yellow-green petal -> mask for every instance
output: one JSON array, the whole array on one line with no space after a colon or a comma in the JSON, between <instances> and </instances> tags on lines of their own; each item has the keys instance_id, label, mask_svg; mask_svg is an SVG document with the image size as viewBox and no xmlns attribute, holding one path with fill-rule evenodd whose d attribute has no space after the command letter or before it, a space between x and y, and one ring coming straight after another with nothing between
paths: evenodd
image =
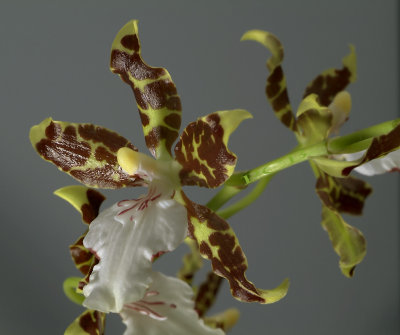
<instances>
[{"instance_id":1,"label":"yellow-green petal","mask_svg":"<svg viewBox=\"0 0 400 335\"><path fill-rule=\"evenodd\" d=\"M290 282L286 279L277 287L271 290L267 290L256 288L254 284L246 279L245 273L248 267L247 260L240 246L238 239L228 223L206 207L195 203L189 200L183 192L180 192L175 195L175 199L186 206L188 214L188 236L195 240L198 244L201 255L211 261L214 273L225 278L229 281L231 292L234 298L244 302L257 302L263 304L273 303L283 298L287 293Z\"/></svg>"},{"instance_id":2,"label":"yellow-green petal","mask_svg":"<svg viewBox=\"0 0 400 335\"><path fill-rule=\"evenodd\" d=\"M116 156L117 151L122 147L128 147L137 151L137 150L128 140L114 132L102 127L91 124L82 124L57 121L47 118L38 125L31 128L30 135L30 139L33 147L43 159L53 163L62 171L67 173L85 185L90 187L109 188L119 188L129 186L136 186L142 184L140 178L135 178L128 175L119 168Z\"/></svg>"},{"instance_id":3,"label":"yellow-green petal","mask_svg":"<svg viewBox=\"0 0 400 335\"><path fill-rule=\"evenodd\" d=\"M175 85L172 80L170 75L166 69L148 66L142 59L141 54L141 49L138 32L138 22L134 20L127 23L117 34L112 44L111 53L110 68L112 72L118 74L123 81L131 86L136 100L140 115L147 146L154 157L159 158L170 158L172 145L178 136L181 122L181 103Z\"/></svg>"},{"instance_id":4,"label":"yellow-green petal","mask_svg":"<svg viewBox=\"0 0 400 335\"><path fill-rule=\"evenodd\" d=\"M346 277L352 277L354 274L354 269L363 259L366 253L366 242L362 233L356 228L347 224L338 212L330 209L326 206L323 206L322 213L322 226L327 231L333 247L335 251L340 257L339 265L342 272Z\"/></svg>"},{"instance_id":5,"label":"yellow-green petal","mask_svg":"<svg viewBox=\"0 0 400 335\"><path fill-rule=\"evenodd\" d=\"M287 127L293 131L297 131L296 119L293 114L291 105L290 104L287 90L286 79L281 65L284 55L283 46L276 36L266 31L258 30L252 30L247 32L242 36L241 40L252 40L261 44L271 52L272 56L267 61L267 67L270 73L270 74L267 78L266 91L267 98L270 103L277 118Z\"/></svg>"}]
</instances>

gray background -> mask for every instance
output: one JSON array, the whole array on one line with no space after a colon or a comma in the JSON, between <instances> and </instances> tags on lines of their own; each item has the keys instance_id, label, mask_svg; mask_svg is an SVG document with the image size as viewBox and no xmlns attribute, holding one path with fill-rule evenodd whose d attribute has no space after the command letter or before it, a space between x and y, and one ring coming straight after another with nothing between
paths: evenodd
<instances>
[{"instance_id":1,"label":"gray background","mask_svg":"<svg viewBox=\"0 0 400 335\"><path fill-rule=\"evenodd\" d=\"M55 189L76 182L36 156L28 140L28 129L50 115L57 120L97 123L119 132L146 152L141 127L130 88L108 71L109 49L115 34L129 19L138 18L144 58L150 65L167 67L173 77L183 102L183 125L215 110L244 108L253 113L254 119L243 123L231 138L230 147L239 156L238 169L248 169L287 153L295 144L294 138L274 117L264 95L266 50L252 42L239 42L241 35L248 29L264 29L275 33L284 44L286 54L284 64L292 105L297 106L305 85L323 69L341 65L340 60L348 51L347 43L356 45L358 56L358 82L349 88L354 101L350 122L343 128L343 134L395 117L398 113L398 54L397 1L303 1L93 1L1 1L0 7L1 70L0 89L2 176L1 273L0 334L60 334L82 310L63 296L61 286L65 277L78 274L69 258L68 247L85 229L78 216L68 204L52 195ZM248 278L259 287L272 288L287 276L292 280L288 296L279 303L271 305L241 304L231 298L227 285L223 285L214 313L230 306L239 307L243 315L231 334L399 334L398 176L392 174L369 179L375 190L367 203L364 218L346 217L348 222L360 228L368 239L368 254L351 280L342 276L338 267L338 259L320 225L320 203L314 192L314 177L306 163L279 173L255 204L229 220L236 232L249 260ZM170 275L175 273L186 250L184 246L159 261L157 267ZM106 192L109 205L121 198L137 196L141 190ZM204 204L214 191L193 189L187 190L193 200ZM109 318L107 334L122 334L124 328L116 315Z\"/></svg>"}]
</instances>

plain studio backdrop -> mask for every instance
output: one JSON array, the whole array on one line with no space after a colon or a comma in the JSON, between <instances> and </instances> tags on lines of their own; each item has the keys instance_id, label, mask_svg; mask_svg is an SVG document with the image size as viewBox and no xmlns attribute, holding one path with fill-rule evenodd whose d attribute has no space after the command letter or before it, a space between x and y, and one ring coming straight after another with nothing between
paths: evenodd
<instances>
[{"instance_id":1,"label":"plain studio backdrop","mask_svg":"<svg viewBox=\"0 0 400 335\"><path fill-rule=\"evenodd\" d=\"M341 58L349 52L348 43L355 44L358 57L358 81L349 87L354 102L349 122L341 130L345 134L398 116L398 58L397 1L348 0L258 1L9 1L2 0L0 6L1 64L0 90L2 173L1 271L0 334L60 334L83 310L69 301L62 292L62 282L66 277L79 275L70 258L68 247L85 229L76 211L69 204L51 194L56 188L78 183L40 158L31 147L28 137L29 128L50 115L56 120L96 123L117 131L146 152L137 109L130 88L108 70L110 46L117 31L130 19L138 19L143 58L149 65L167 67L173 78L183 103L183 125L216 110L245 108L255 117L243 123L231 138L230 147L239 157L237 169L249 169L285 154L296 145L293 135L276 120L264 95L268 51L254 42L238 42L243 33L251 29L269 30L279 37L285 48L284 70L287 76L289 95L295 109L308 82L324 69L341 66ZM314 192L315 181L307 162L278 174L256 202L229 220L248 258L248 278L261 288L275 288L286 276L292 280L287 298L273 305L242 304L232 298L226 283L222 286L218 301L211 312L218 312L233 305L241 310L241 318L231 334L386 335L399 334L399 329L398 175L394 174L368 178L375 190L367 201L363 217L345 217L347 222L362 230L368 242L368 255L357 268L353 279L347 279L340 273L337 256L320 224L321 204ZM171 275L177 271L187 247L183 246L157 261L157 268ZM144 192L142 188L120 191L106 191L106 207L123 198L133 198ZM204 204L216 191L187 187L191 199ZM117 315L109 317L106 334L122 334L124 328ZM199 275L198 283L211 266L205 261L205 268Z\"/></svg>"}]
</instances>

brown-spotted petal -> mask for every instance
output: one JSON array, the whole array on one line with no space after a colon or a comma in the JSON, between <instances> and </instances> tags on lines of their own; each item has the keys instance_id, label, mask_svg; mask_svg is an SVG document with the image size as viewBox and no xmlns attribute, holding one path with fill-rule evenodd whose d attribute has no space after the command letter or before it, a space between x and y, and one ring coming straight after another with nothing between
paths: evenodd
<instances>
[{"instance_id":1,"label":"brown-spotted petal","mask_svg":"<svg viewBox=\"0 0 400 335\"><path fill-rule=\"evenodd\" d=\"M65 331L64 335L103 335L105 328L105 313L93 310L87 310L74 320L74 321Z\"/></svg>"},{"instance_id":2,"label":"brown-spotted petal","mask_svg":"<svg viewBox=\"0 0 400 335\"><path fill-rule=\"evenodd\" d=\"M335 251L340 257L339 265L343 274L347 277L352 277L354 274L354 269L363 259L366 253L366 242L362 233L356 228L346 223L338 212L327 207L328 206L323 206L322 215L322 226L327 231L333 247Z\"/></svg>"},{"instance_id":3,"label":"brown-spotted petal","mask_svg":"<svg viewBox=\"0 0 400 335\"><path fill-rule=\"evenodd\" d=\"M229 281L232 295L237 299L244 302L256 302L264 304L273 303L281 299L286 295L290 282L286 279L277 287L271 290L265 290L256 288L252 282L248 281L245 275L248 266L246 258L239 244L237 237L227 222L206 207L195 203L189 200L183 192L176 192L175 199L186 206L188 214L188 235L197 242L200 252L204 258L211 260L213 270L216 274L225 278Z\"/></svg>"},{"instance_id":4,"label":"brown-spotted petal","mask_svg":"<svg viewBox=\"0 0 400 335\"><path fill-rule=\"evenodd\" d=\"M236 163L236 157L228 148L228 141L230 136L242 121L252 117L251 114L244 110L228 110L213 113L201 118L196 121L189 124L184 130L175 148L175 152L176 160L181 164L182 168L179 174L182 185L196 185L204 187L213 188L217 187L226 181L233 173Z\"/></svg>"},{"instance_id":5,"label":"brown-spotted petal","mask_svg":"<svg viewBox=\"0 0 400 335\"><path fill-rule=\"evenodd\" d=\"M317 94L319 101L324 107L330 105L337 93L344 90L348 85L356 80L356 55L354 46L350 45L350 53L342 59L343 69L336 69L332 68L324 71L313 80L307 87L303 96L305 97L311 94Z\"/></svg>"},{"instance_id":6,"label":"brown-spotted petal","mask_svg":"<svg viewBox=\"0 0 400 335\"><path fill-rule=\"evenodd\" d=\"M372 189L370 185L362 180L353 177L343 178L339 178L331 176L319 170L318 174L319 174L316 185L316 192L324 205L332 210L355 215L361 215L363 209L364 203L366 199L372 191Z\"/></svg>"},{"instance_id":7,"label":"brown-spotted petal","mask_svg":"<svg viewBox=\"0 0 400 335\"><path fill-rule=\"evenodd\" d=\"M166 156L170 158L171 146L178 137L181 121L181 103L175 86L168 71L163 68L151 67L142 60L138 31L137 21L129 21L117 34L112 45L110 67L111 71L119 75L124 82L131 86L135 96L141 119L146 143L150 151L154 157L159 158Z\"/></svg>"},{"instance_id":8,"label":"brown-spotted petal","mask_svg":"<svg viewBox=\"0 0 400 335\"><path fill-rule=\"evenodd\" d=\"M97 217L101 205L106 198L98 191L81 185L73 185L60 188L53 193L63 199L69 203L81 214L83 222L88 225Z\"/></svg>"},{"instance_id":9,"label":"brown-spotted petal","mask_svg":"<svg viewBox=\"0 0 400 335\"><path fill-rule=\"evenodd\" d=\"M100 192L81 185L73 185L58 189L53 193L68 202L81 214L83 222L88 225L98 216L99 210L101 205L105 199L105 198ZM80 270L84 275L88 276L90 273L96 258L83 244L83 240L87 233L87 230L83 235L78 238L73 244L69 246L71 256L78 270Z\"/></svg>"},{"instance_id":10,"label":"brown-spotted petal","mask_svg":"<svg viewBox=\"0 0 400 335\"><path fill-rule=\"evenodd\" d=\"M284 56L283 46L277 37L269 32L258 30L252 30L247 32L242 36L241 40L252 40L261 44L269 50L272 55L267 61L267 67L270 73L270 74L267 78L266 91L266 95L278 119L287 127L293 131L297 131L296 121L290 103L287 90L286 79L281 64L283 60Z\"/></svg>"},{"instance_id":11,"label":"brown-spotted petal","mask_svg":"<svg viewBox=\"0 0 400 335\"><path fill-rule=\"evenodd\" d=\"M128 140L114 132L102 127L89 124L83 124L54 121L49 117L30 129L30 139L34 148L42 158L53 163L61 170L69 174L82 183L90 187L103 188L120 188L128 186L138 186L144 182L139 178L135 178L125 173L119 166L117 162L117 151L122 147L128 147L137 151L137 150Z\"/></svg>"}]
</instances>

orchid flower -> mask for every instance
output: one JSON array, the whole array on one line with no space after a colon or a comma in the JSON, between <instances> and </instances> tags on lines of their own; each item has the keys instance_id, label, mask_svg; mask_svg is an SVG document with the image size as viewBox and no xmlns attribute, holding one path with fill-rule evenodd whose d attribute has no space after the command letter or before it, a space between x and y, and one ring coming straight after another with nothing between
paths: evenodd
<instances>
[{"instance_id":1,"label":"orchid flower","mask_svg":"<svg viewBox=\"0 0 400 335\"><path fill-rule=\"evenodd\" d=\"M85 296L84 305L90 309L105 312L121 312L126 304L142 299L152 282L152 261L163 253L174 250L187 235L196 242L200 252L204 258L210 259L215 273L228 279L233 297L248 302L271 303L284 297L288 288L287 279L275 289L269 290L258 289L246 279L247 261L236 236L228 223L206 207L193 202L182 192L182 186L191 185L212 188L218 187L232 175L236 162L236 157L227 147L230 135L243 120L252 116L244 110L231 110L212 113L189 124L184 130L174 148L175 158L171 153L172 145L178 137L181 120L181 104L174 84L167 70L148 66L142 59L137 25L137 21L130 21L119 31L112 45L110 67L123 81L131 86L137 103L147 146L155 159L138 152L135 146L118 134L100 126L54 121L50 117L31 129L30 138L33 146L41 156L88 187L112 188L148 186L148 193L133 200L122 200L101 213L91 224L88 232L83 241L84 247L92 252L98 260L83 291Z\"/></svg>"},{"instance_id":2,"label":"orchid flower","mask_svg":"<svg viewBox=\"0 0 400 335\"><path fill-rule=\"evenodd\" d=\"M282 45L276 36L268 32L257 30L251 30L243 35L242 40L253 40L260 43L270 51L272 55L267 61L267 67L270 73L267 79L266 94L275 114L284 125L293 131L300 144L300 148L320 144L334 154L338 153L342 154L353 152L356 148L346 149L353 151L341 152L335 151L335 139L330 139L331 135L336 134L343 123L348 119L351 107L351 99L349 93L344 90L348 84L354 82L356 78L356 58L354 47L350 45L350 52L342 61L343 69L330 69L323 72L312 81L307 87L297 111L297 118L293 114L287 91L285 76L281 66L284 54ZM398 167L397 150L400 146L400 126L398 125L387 134L370 139L360 137L359 141L366 140L367 149L358 160L350 162L338 160L336 155L330 155L309 157L310 164L317 178L316 191L322 203L322 226L327 231L336 252L340 257L339 265L343 274L348 277L353 276L355 266L361 262L366 252L366 244L364 236L358 229L347 224L342 218L341 213L360 215L366 198L372 191L371 187L366 183L349 175L353 169L363 170L370 170L376 163L375 159L386 155L393 151L396 159L387 156L383 159L391 160L390 168ZM352 155L346 158L353 159Z\"/></svg>"},{"instance_id":3,"label":"orchid flower","mask_svg":"<svg viewBox=\"0 0 400 335\"><path fill-rule=\"evenodd\" d=\"M222 335L223 331L238 320L234 312L226 313L217 319L219 323L213 322L216 317L202 321L198 312L194 307L193 292L190 286L177 278L168 277L158 272L151 272L150 277L150 283L145 292L144 296L139 300L126 303L119 313L127 327L125 335L145 334L152 335L160 333L174 335L199 334ZM79 185L62 187L54 193L69 203L81 214L83 222L90 227L98 215L100 206L105 199L101 192ZM86 276L82 279L72 280L72 287L67 287L72 279L66 279L65 292L72 301L80 303L82 290L88 284L89 276L98 260L82 243L87 233L86 231L74 244L70 246L71 255L76 267ZM94 334L104 334L105 319L106 314L102 312L88 309L81 314L66 330L65 335Z\"/></svg>"}]
</instances>

